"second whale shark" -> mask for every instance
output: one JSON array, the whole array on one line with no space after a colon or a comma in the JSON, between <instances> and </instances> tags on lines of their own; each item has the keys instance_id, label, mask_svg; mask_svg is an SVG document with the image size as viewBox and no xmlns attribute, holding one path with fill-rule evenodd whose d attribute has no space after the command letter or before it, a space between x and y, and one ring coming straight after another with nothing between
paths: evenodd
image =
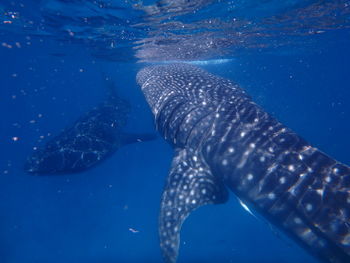
<instances>
[{"instance_id":1,"label":"second whale shark","mask_svg":"<svg viewBox=\"0 0 350 263\"><path fill-rule=\"evenodd\" d=\"M159 226L160 244L165 262L170 263L176 262L179 246L180 230L183 222L192 211L203 205L223 203L228 199L228 188L247 206L257 211L321 261L332 263L343 263L350 262L350 168L323 153L272 117L250 99L246 92L231 81L212 74L198 67L186 64L168 64L143 68L137 73L137 80L155 117L155 121L160 134L175 148L175 153L162 197Z\"/></svg>"},{"instance_id":2,"label":"second whale shark","mask_svg":"<svg viewBox=\"0 0 350 263\"><path fill-rule=\"evenodd\" d=\"M114 82L105 76L105 82L109 91L108 98L103 102L77 119L72 126L67 127L64 131L50 140L42 147L36 150L27 160L25 167L26 171L33 174L61 174L82 172L98 164L113 154L119 148L127 144L151 140L157 137L153 134L136 134L124 132L123 129L127 122L130 110L130 104L116 93Z\"/></svg>"}]
</instances>

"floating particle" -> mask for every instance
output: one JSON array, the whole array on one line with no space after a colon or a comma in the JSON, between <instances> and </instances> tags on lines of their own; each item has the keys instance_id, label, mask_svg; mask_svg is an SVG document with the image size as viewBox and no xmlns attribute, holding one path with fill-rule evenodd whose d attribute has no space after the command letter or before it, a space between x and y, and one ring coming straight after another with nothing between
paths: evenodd
<instances>
[{"instance_id":1,"label":"floating particle","mask_svg":"<svg viewBox=\"0 0 350 263\"><path fill-rule=\"evenodd\" d=\"M32 124L36 123L36 120L30 120L29 123Z\"/></svg>"},{"instance_id":2,"label":"floating particle","mask_svg":"<svg viewBox=\"0 0 350 263\"><path fill-rule=\"evenodd\" d=\"M21 44L18 42L15 43L15 44L17 48L21 48Z\"/></svg>"},{"instance_id":3,"label":"floating particle","mask_svg":"<svg viewBox=\"0 0 350 263\"><path fill-rule=\"evenodd\" d=\"M79 68L79 72L83 72L85 70L81 68L80 70Z\"/></svg>"},{"instance_id":4,"label":"floating particle","mask_svg":"<svg viewBox=\"0 0 350 263\"><path fill-rule=\"evenodd\" d=\"M5 24L12 24L12 21L6 20L2 22Z\"/></svg>"},{"instance_id":5,"label":"floating particle","mask_svg":"<svg viewBox=\"0 0 350 263\"><path fill-rule=\"evenodd\" d=\"M40 112L38 115L38 118L42 118L43 116Z\"/></svg>"},{"instance_id":6,"label":"floating particle","mask_svg":"<svg viewBox=\"0 0 350 263\"><path fill-rule=\"evenodd\" d=\"M10 76L15 77L19 76L18 75L17 73L14 73Z\"/></svg>"},{"instance_id":7,"label":"floating particle","mask_svg":"<svg viewBox=\"0 0 350 263\"><path fill-rule=\"evenodd\" d=\"M3 42L2 45L4 47L11 49L12 47L13 46L5 42Z\"/></svg>"},{"instance_id":8,"label":"floating particle","mask_svg":"<svg viewBox=\"0 0 350 263\"><path fill-rule=\"evenodd\" d=\"M15 136L13 137L12 138L13 141L18 141L19 139L19 137Z\"/></svg>"},{"instance_id":9,"label":"floating particle","mask_svg":"<svg viewBox=\"0 0 350 263\"><path fill-rule=\"evenodd\" d=\"M133 228L129 228L129 231L133 233L138 233L141 232Z\"/></svg>"}]
</instances>

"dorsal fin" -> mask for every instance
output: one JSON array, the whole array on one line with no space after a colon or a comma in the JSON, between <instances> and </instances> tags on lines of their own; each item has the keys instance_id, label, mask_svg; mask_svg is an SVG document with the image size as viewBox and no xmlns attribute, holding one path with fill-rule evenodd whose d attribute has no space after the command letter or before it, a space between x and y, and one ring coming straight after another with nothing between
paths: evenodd
<instances>
[{"instance_id":1,"label":"dorsal fin","mask_svg":"<svg viewBox=\"0 0 350 263\"><path fill-rule=\"evenodd\" d=\"M159 226L160 244L165 262L170 263L174 263L177 257L180 238L180 231L182 224L188 215L198 207L208 204L217 204L226 202L228 198L228 192L218 178L214 177L210 170L199 153L189 149L181 149L176 152L162 197L161 204L160 219Z\"/></svg>"}]
</instances>

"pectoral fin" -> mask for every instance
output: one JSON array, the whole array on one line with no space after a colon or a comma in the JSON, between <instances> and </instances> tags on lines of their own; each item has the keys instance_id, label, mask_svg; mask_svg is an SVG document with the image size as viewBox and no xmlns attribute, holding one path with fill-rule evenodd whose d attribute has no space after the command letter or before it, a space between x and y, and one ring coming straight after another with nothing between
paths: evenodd
<instances>
[{"instance_id":1,"label":"pectoral fin","mask_svg":"<svg viewBox=\"0 0 350 263\"><path fill-rule=\"evenodd\" d=\"M177 150L175 158L173 160L170 173L162 196L159 227L160 243L161 249L166 263L175 263L178 253L180 235L180 231L182 224L186 218L192 211L201 206L208 204L217 204L226 202L228 198L228 192L218 178L214 177L207 165L197 153L187 149Z\"/></svg>"}]
</instances>

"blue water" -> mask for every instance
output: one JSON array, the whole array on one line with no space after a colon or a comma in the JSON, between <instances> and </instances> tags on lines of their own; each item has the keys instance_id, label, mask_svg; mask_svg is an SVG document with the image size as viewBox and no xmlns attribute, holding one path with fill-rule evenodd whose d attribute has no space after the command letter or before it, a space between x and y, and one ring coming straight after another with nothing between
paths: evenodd
<instances>
[{"instance_id":1,"label":"blue water","mask_svg":"<svg viewBox=\"0 0 350 263\"><path fill-rule=\"evenodd\" d=\"M0 5L0 250L0 263L56 263L162 262L158 241L157 221L160 197L173 154L171 147L160 137L156 140L124 146L107 160L94 168L83 173L57 176L31 176L22 171L24 163L35 147L39 146L71 124L84 113L105 99L106 93L102 75L106 74L114 80L120 95L130 101L132 108L126 130L132 132L155 132L153 117L135 80L136 71L149 63L161 63L169 61L197 61L210 72L232 79L243 87L261 106L318 148L342 162L349 164L350 99L350 1L217 1L172 1L160 1L157 6L154 1L80 1L76 0L18 1L1 0ZM186 220L182 230L179 263L215 262L222 263L270 263L315 262L317 261L263 220L252 217L233 199L224 205L201 207Z\"/></svg>"}]
</instances>

